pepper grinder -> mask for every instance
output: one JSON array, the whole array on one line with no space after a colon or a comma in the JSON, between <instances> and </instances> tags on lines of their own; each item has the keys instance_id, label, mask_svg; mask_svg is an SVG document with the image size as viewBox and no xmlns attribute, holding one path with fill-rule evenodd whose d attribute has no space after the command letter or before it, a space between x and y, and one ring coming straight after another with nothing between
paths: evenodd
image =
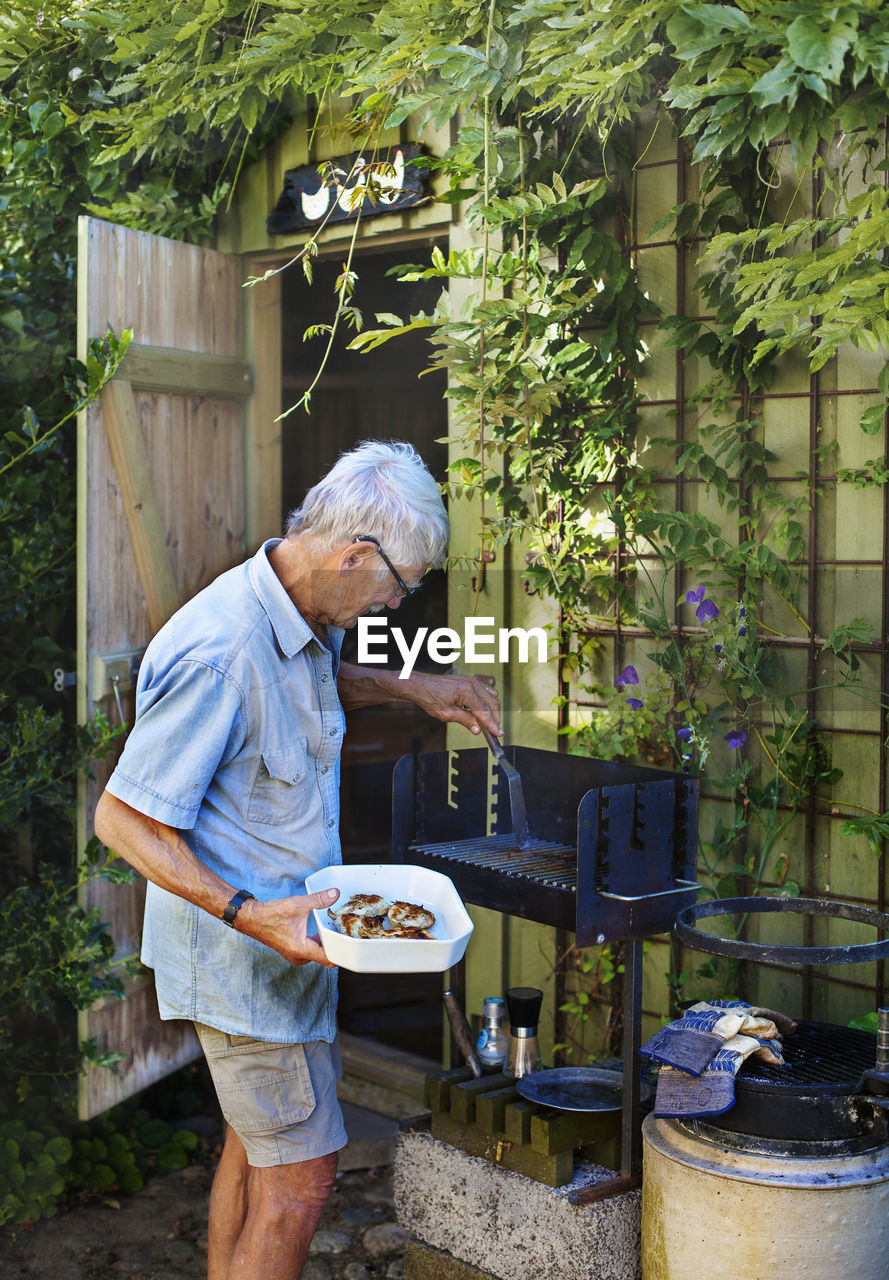
<instances>
[{"instance_id":1,"label":"pepper grinder","mask_svg":"<svg viewBox=\"0 0 889 1280\"><path fill-rule=\"evenodd\" d=\"M476 1043L476 1052L484 1067L494 1070L501 1069L506 1059L508 1046L504 1028L505 1002L501 996L484 998L484 1013L483 1026Z\"/></svg>"},{"instance_id":2,"label":"pepper grinder","mask_svg":"<svg viewBox=\"0 0 889 1280\"><path fill-rule=\"evenodd\" d=\"M510 1036L505 1074L518 1079L542 1067L537 1037L537 1031L543 996L541 989L525 987L515 987L507 990L506 999L510 1023Z\"/></svg>"}]
</instances>

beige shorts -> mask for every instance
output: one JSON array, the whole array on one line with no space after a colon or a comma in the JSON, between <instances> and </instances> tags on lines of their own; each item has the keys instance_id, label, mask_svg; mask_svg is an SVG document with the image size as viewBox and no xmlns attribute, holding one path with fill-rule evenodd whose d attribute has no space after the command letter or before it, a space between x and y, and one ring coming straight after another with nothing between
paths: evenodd
<instances>
[{"instance_id":1,"label":"beige shorts","mask_svg":"<svg viewBox=\"0 0 889 1280\"><path fill-rule=\"evenodd\" d=\"M195 1028L207 1060L223 1116L244 1145L250 1166L265 1167L296 1163L332 1153L347 1144L347 1136L336 1091L336 1080L342 1075L338 1046L321 1041L302 1044L267 1042L245 1036L231 1035L195 1022Z\"/></svg>"}]
</instances>

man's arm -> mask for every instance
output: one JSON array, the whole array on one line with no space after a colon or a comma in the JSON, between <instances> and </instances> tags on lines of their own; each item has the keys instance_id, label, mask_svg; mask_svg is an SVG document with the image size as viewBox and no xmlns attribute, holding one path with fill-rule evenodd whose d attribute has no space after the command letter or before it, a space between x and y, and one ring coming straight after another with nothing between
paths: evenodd
<instances>
[{"instance_id":1,"label":"man's arm","mask_svg":"<svg viewBox=\"0 0 889 1280\"><path fill-rule=\"evenodd\" d=\"M208 867L195 855L179 831L145 815L106 791L100 798L95 815L95 831L101 841L129 863L147 879L219 918L238 888L250 888L249 884L231 886ZM235 929L266 944L296 966L312 961L333 968L319 943L307 935L308 920L313 908L327 908L339 895L338 890L326 890L320 893L262 902L246 900L235 917Z\"/></svg>"},{"instance_id":2,"label":"man's arm","mask_svg":"<svg viewBox=\"0 0 889 1280\"><path fill-rule=\"evenodd\" d=\"M495 688L485 678L460 675L442 675L414 672L404 681L395 671L341 663L337 679L338 691L343 707L348 710L389 701L412 701L434 718L449 722L460 723L477 735L481 725L497 737L501 734L499 698Z\"/></svg>"}]
</instances>

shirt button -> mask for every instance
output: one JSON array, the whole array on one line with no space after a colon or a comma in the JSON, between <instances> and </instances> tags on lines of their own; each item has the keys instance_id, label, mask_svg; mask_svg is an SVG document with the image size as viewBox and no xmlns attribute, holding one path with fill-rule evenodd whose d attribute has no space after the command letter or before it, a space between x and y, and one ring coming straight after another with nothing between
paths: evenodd
<instances>
[{"instance_id":1,"label":"shirt button","mask_svg":"<svg viewBox=\"0 0 889 1280\"><path fill-rule=\"evenodd\" d=\"M337 728L331 728L330 731L330 736L336 736L337 732L338 732Z\"/></svg>"},{"instance_id":2,"label":"shirt button","mask_svg":"<svg viewBox=\"0 0 889 1280\"><path fill-rule=\"evenodd\" d=\"M327 682L329 678L327 674L322 674L321 677L321 682L323 683Z\"/></svg>"},{"instance_id":3,"label":"shirt button","mask_svg":"<svg viewBox=\"0 0 889 1280\"><path fill-rule=\"evenodd\" d=\"M297 773L293 775L292 781L295 783L299 781L301 774Z\"/></svg>"},{"instance_id":4,"label":"shirt button","mask_svg":"<svg viewBox=\"0 0 889 1280\"><path fill-rule=\"evenodd\" d=\"M333 827L334 825L334 819L330 818L327 823L328 827Z\"/></svg>"},{"instance_id":5,"label":"shirt button","mask_svg":"<svg viewBox=\"0 0 889 1280\"><path fill-rule=\"evenodd\" d=\"M325 765L323 766L322 766L320 771L322 774L326 774L329 770L329 766Z\"/></svg>"}]
</instances>

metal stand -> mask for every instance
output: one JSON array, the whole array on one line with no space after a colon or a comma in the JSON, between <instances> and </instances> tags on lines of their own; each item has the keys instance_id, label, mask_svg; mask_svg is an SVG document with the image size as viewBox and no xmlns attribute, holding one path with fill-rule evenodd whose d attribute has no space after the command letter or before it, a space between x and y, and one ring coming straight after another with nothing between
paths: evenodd
<instances>
[{"instance_id":1,"label":"metal stand","mask_svg":"<svg viewBox=\"0 0 889 1280\"><path fill-rule=\"evenodd\" d=\"M621 1142L621 1172L618 1177L568 1194L570 1203L580 1206L611 1198L637 1188L641 1185L642 1165L641 1121L641 1093L639 1060L643 943L641 938L627 938L625 944L623 1002L623 1082Z\"/></svg>"}]
</instances>

